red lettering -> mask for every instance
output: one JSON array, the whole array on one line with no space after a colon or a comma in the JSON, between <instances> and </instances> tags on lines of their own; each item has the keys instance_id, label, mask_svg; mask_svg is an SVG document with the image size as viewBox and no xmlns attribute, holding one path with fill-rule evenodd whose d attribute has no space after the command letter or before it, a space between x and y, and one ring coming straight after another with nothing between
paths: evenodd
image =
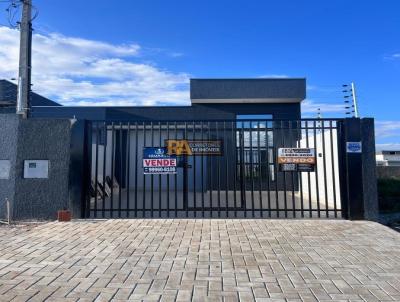
<instances>
[{"instance_id":1,"label":"red lettering","mask_svg":"<svg viewBox=\"0 0 400 302\"><path fill-rule=\"evenodd\" d=\"M176 159L144 159L143 162L143 166L146 167L175 167L176 165Z\"/></svg>"}]
</instances>

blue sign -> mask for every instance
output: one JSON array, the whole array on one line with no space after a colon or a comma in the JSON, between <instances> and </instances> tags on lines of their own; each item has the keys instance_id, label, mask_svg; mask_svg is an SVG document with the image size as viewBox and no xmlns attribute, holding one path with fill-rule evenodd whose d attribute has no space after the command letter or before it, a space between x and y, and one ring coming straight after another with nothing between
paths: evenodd
<instances>
[{"instance_id":1,"label":"blue sign","mask_svg":"<svg viewBox=\"0 0 400 302\"><path fill-rule=\"evenodd\" d=\"M360 142L348 142L347 141L346 146L347 153L362 153L362 143Z\"/></svg>"},{"instance_id":2,"label":"blue sign","mask_svg":"<svg viewBox=\"0 0 400 302\"><path fill-rule=\"evenodd\" d=\"M169 155L167 152L167 148L163 147L145 147L143 150L143 164L144 174L176 174L177 161L175 155Z\"/></svg>"}]
</instances>

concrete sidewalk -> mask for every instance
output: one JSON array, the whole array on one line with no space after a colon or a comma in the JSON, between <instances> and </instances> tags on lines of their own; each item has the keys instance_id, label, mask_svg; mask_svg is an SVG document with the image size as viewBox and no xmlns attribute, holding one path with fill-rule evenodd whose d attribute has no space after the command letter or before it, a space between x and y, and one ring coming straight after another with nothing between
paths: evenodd
<instances>
[{"instance_id":1,"label":"concrete sidewalk","mask_svg":"<svg viewBox=\"0 0 400 302\"><path fill-rule=\"evenodd\" d=\"M53 222L30 228L0 226L0 301L226 301L391 301L400 301L400 234L382 225L371 222L353 222L341 220L159 220L124 220L76 221L69 223Z\"/></svg>"}]
</instances>

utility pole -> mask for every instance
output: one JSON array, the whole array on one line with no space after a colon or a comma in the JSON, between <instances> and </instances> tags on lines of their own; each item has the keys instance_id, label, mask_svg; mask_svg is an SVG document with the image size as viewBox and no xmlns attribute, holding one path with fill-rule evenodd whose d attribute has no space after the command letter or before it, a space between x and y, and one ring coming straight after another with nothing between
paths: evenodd
<instances>
[{"instance_id":1,"label":"utility pole","mask_svg":"<svg viewBox=\"0 0 400 302\"><path fill-rule=\"evenodd\" d=\"M20 44L19 67L18 87L17 108L17 114L21 114L22 118L27 118L29 114L30 102L31 80L31 59L32 37L32 0L21 0L23 6L22 11L22 15L20 25Z\"/></svg>"}]
</instances>

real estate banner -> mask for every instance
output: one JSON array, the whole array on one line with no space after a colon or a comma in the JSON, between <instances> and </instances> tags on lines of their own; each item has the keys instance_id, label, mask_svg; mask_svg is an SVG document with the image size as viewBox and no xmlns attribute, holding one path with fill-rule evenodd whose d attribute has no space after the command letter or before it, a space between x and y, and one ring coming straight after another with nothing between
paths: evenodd
<instances>
[{"instance_id":1,"label":"real estate banner","mask_svg":"<svg viewBox=\"0 0 400 302\"><path fill-rule=\"evenodd\" d=\"M279 170L283 172L313 172L315 168L316 161L315 154L315 148L278 148L278 158Z\"/></svg>"},{"instance_id":2,"label":"real estate banner","mask_svg":"<svg viewBox=\"0 0 400 302\"><path fill-rule=\"evenodd\" d=\"M167 153L167 149L163 147L144 147L143 150L143 166L144 174L176 174L177 161L175 155L171 155Z\"/></svg>"},{"instance_id":3,"label":"real estate banner","mask_svg":"<svg viewBox=\"0 0 400 302\"><path fill-rule=\"evenodd\" d=\"M223 140L189 140L181 139L179 140L166 140L165 143L169 154L174 155L188 155L192 156L199 155L210 155L223 156Z\"/></svg>"}]
</instances>

